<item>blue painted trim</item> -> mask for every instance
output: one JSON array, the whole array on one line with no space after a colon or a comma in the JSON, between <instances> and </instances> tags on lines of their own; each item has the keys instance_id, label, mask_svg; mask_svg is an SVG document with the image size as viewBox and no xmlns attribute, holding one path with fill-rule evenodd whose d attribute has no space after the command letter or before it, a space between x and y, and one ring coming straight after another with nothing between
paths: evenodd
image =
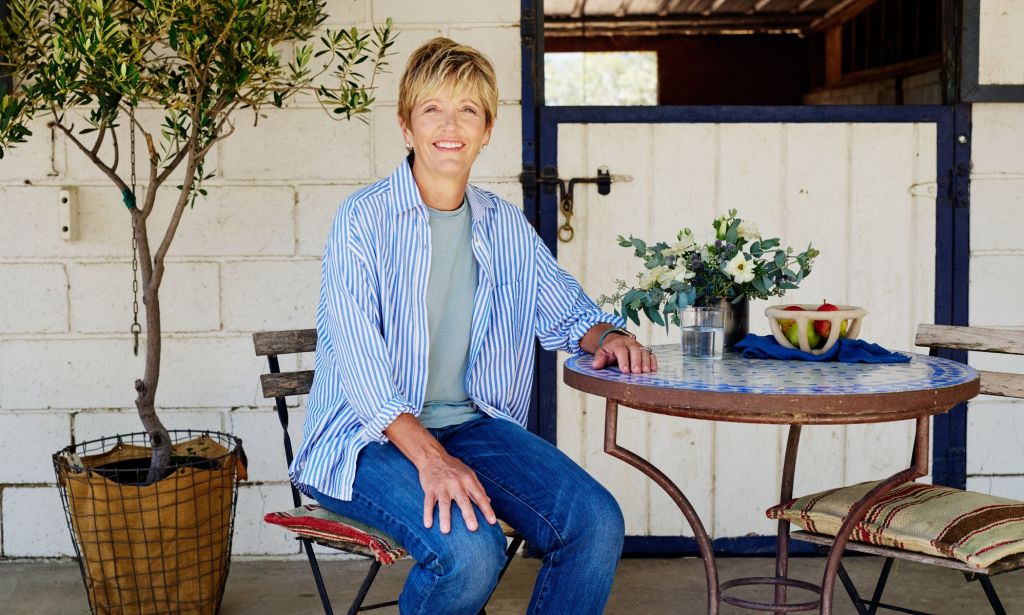
<instances>
[{"instance_id":1,"label":"blue painted trim","mask_svg":"<svg viewBox=\"0 0 1024 615\"><path fill-rule=\"evenodd\" d=\"M937 201L937 238L936 270L946 273L944 279L937 276L936 291L935 320L937 324L969 325L970 199L970 169L972 136L971 109L969 104L955 105L953 132L946 141L949 145L944 149L940 147L940 165L946 165L949 170L945 191ZM933 483L962 489L966 487L967 419L967 404L959 404L948 413L933 418L933 456L932 477ZM966 363L967 352L943 350L939 352L939 356ZM958 140L962 135L964 142Z\"/></svg>"},{"instance_id":2,"label":"blue painted trim","mask_svg":"<svg viewBox=\"0 0 1024 615\"><path fill-rule=\"evenodd\" d=\"M542 149L547 136L545 130L559 123L689 123L708 122L731 123L751 123L860 122L864 123L897 122L930 122L951 121L950 108L935 105L879 106L845 105L804 106L661 106L639 107L610 106L596 107L541 107L541 140Z\"/></svg>"},{"instance_id":3,"label":"blue painted trim","mask_svg":"<svg viewBox=\"0 0 1024 615\"><path fill-rule=\"evenodd\" d=\"M538 9L539 0L521 0L521 106L522 168L532 166L539 169L538 151L536 146L539 135L539 108L543 102L543 11ZM549 370L541 361L542 352L538 342L536 346L535 373L532 386L530 403L527 415L527 429L534 433L541 433L539 417L541 380L537 375ZM539 199L534 196L527 197L524 190L523 199L523 211L529 222L538 228ZM533 27L528 26L532 21Z\"/></svg>"},{"instance_id":4,"label":"blue painted trim","mask_svg":"<svg viewBox=\"0 0 1024 615\"><path fill-rule=\"evenodd\" d=\"M622 555L632 557L661 557L684 556L701 556L695 538L689 537L665 536L626 536ZM765 556L775 556L776 536L742 536L729 538L721 538L713 540L713 549L716 555ZM789 551L791 555L812 555L818 552L812 543L791 540Z\"/></svg>"}]
</instances>

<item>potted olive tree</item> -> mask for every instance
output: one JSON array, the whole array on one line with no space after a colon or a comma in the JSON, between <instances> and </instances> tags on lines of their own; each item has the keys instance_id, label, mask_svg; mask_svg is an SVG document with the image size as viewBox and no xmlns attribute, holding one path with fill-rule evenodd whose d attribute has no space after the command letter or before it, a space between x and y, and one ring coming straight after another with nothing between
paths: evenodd
<instances>
[{"instance_id":1,"label":"potted olive tree","mask_svg":"<svg viewBox=\"0 0 1024 615\"><path fill-rule=\"evenodd\" d=\"M30 121L44 117L110 179L120 193L133 225L141 295L145 313L145 369L134 383L137 408L145 431L138 442L124 435L69 447L55 456L59 483L93 612L215 613L226 581L237 479L244 474L239 440L222 434L168 432L155 411L161 360L160 286L165 274L165 259L180 223L196 199L208 195L203 183L214 175L205 164L213 146L232 135L235 120L304 95L314 98L336 119L363 118L373 103L373 79L385 66L393 40L391 21L363 32L355 28L320 32L327 3L316 0L11 0L0 23L0 81L10 89L0 99L0 159L31 137ZM156 229L154 210L163 191L176 192L168 224ZM155 110L162 122L148 126L135 112L140 109ZM112 145L113 155L102 156L104 141Z\"/></svg>"}]
</instances>

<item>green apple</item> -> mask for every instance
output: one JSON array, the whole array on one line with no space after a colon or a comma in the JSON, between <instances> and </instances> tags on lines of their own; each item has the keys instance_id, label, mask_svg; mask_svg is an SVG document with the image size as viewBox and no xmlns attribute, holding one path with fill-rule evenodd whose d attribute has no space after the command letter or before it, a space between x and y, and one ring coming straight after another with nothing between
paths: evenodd
<instances>
[{"instance_id":1,"label":"green apple","mask_svg":"<svg viewBox=\"0 0 1024 615\"><path fill-rule=\"evenodd\" d=\"M807 331L807 337L810 348L815 349L820 348L823 344L825 338L818 334L813 326L808 326Z\"/></svg>"},{"instance_id":2,"label":"green apple","mask_svg":"<svg viewBox=\"0 0 1024 615\"><path fill-rule=\"evenodd\" d=\"M800 349L800 343L798 329L796 325L795 321L789 321L792 323L785 333L787 339L795 348Z\"/></svg>"}]
</instances>

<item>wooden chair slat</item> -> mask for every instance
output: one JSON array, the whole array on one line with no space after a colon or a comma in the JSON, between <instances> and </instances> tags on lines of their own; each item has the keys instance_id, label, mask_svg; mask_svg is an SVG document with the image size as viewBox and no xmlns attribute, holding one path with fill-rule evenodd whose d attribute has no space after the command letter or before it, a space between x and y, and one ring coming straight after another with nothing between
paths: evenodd
<instances>
[{"instance_id":1,"label":"wooden chair slat","mask_svg":"<svg viewBox=\"0 0 1024 615\"><path fill-rule=\"evenodd\" d=\"M253 334L253 339L256 355L260 356L290 354L315 351L317 339L316 329L302 329L296 330L258 332Z\"/></svg>"},{"instance_id":2,"label":"wooden chair slat","mask_svg":"<svg viewBox=\"0 0 1024 615\"><path fill-rule=\"evenodd\" d=\"M264 398L270 398L284 396L307 394L311 388L314 374L313 370L287 372L276 374L264 374L260 377Z\"/></svg>"},{"instance_id":3,"label":"wooden chair slat","mask_svg":"<svg viewBox=\"0 0 1024 615\"><path fill-rule=\"evenodd\" d=\"M1024 330L978 327L951 326L927 324L919 324L914 344L920 346L962 350L992 352L1010 354L1024 354Z\"/></svg>"},{"instance_id":4,"label":"wooden chair slat","mask_svg":"<svg viewBox=\"0 0 1024 615\"><path fill-rule=\"evenodd\" d=\"M998 372L980 371L980 392L984 394L1017 398L1024 398L1024 374Z\"/></svg>"},{"instance_id":5,"label":"wooden chair slat","mask_svg":"<svg viewBox=\"0 0 1024 615\"><path fill-rule=\"evenodd\" d=\"M939 557L880 545L876 545L850 540L846 546L847 550L943 567L974 574L991 575L1018 569L1024 567L1024 555L1016 555L1007 557L986 568L977 568L966 564L956 559ZM833 536L803 531L794 531L790 533L793 539L828 547L832 545L835 539Z\"/></svg>"}]
</instances>

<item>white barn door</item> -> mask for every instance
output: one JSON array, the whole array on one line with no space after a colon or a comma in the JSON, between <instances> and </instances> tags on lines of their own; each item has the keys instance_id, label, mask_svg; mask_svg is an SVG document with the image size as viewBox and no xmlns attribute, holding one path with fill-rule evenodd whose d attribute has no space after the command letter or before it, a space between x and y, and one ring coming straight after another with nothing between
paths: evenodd
<instances>
[{"instance_id":1,"label":"white barn door","mask_svg":"<svg viewBox=\"0 0 1024 615\"><path fill-rule=\"evenodd\" d=\"M681 227L691 227L698 238L710 235L712 219L731 208L758 224L761 232L801 251L811 241L822 252L809 278L781 301L812 303L823 301L860 305L868 310L861 337L893 349L912 350L916 323L933 321L936 282L936 123L563 123L557 124L557 167L562 178L592 176L599 165L616 174L632 175L632 183L614 183L610 195L600 197L592 185L576 186L573 242L558 244L558 262L578 278L591 297L612 292L616 277L632 281L643 264L615 242L616 235L634 235L650 241L670 240ZM780 427L708 422L652 415L623 407L619 421L620 443L656 464L685 491L714 538L774 533L774 525L765 519L764 510L777 501L786 431ZM562 385L561 356L558 367L557 444L609 488L621 504L630 536L692 536L676 506L656 485L633 468L603 453L603 401ZM796 494L886 476L907 465L911 449L913 424L805 428L796 474ZM644 324L638 332L640 340L653 344L678 343L678 330ZM750 310L752 332L769 333L763 310L768 302L753 302Z\"/></svg>"}]
</instances>

